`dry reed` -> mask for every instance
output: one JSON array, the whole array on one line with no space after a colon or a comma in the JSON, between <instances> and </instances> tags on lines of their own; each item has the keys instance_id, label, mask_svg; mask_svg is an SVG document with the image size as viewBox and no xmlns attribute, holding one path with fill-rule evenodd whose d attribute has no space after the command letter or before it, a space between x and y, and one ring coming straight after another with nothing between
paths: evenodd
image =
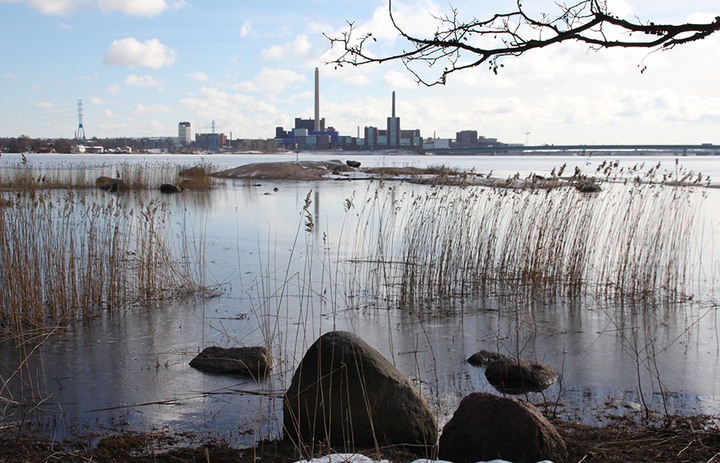
<instances>
[{"instance_id":1,"label":"dry reed","mask_svg":"<svg viewBox=\"0 0 720 463\"><path fill-rule=\"evenodd\" d=\"M657 179L655 168L641 176L637 167L621 173L615 165L605 165L597 170L606 189L600 193L586 194L570 188L508 190L495 188L438 186L424 190L406 190L381 183L368 191L362 203L350 198L356 221L350 260L356 264L351 273L348 292L382 304L412 309L454 309L470 298L502 294L535 295L548 293L571 296L590 294L629 299L675 300L685 295L693 271L692 248L695 238L695 222L705 195L699 183L701 178L686 174L680 181ZM569 185L588 178L578 171L569 181Z\"/></svg>"},{"instance_id":2,"label":"dry reed","mask_svg":"<svg viewBox=\"0 0 720 463\"><path fill-rule=\"evenodd\" d=\"M139 190L156 188L163 184L172 184L179 185L183 183L189 188L198 189L210 188L215 180L210 175L214 169L211 163L202 161L191 166L169 163L135 163L125 162L113 165L87 166L83 164L60 164L47 166L22 163L0 169L0 190L10 190L14 191L58 189L72 188L77 189L87 189L96 188L96 180L101 177L122 179L128 189Z\"/></svg>"},{"instance_id":3,"label":"dry reed","mask_svg":"<svg viewBox=\"0 0 720 463\"><path fill-rule=\"evenodd\" d=\"M0 321L5 329L14 330L23 325L38 327L54 326L75 318L92 315L99 310L149 303L169 296L202 290L197 273L178 258L169 239L168 219L169 214L163 202L154 200L133 209L120 199L103 193L78 195L70 189L61 196L32 190L18 193L14 206L0 209Z\"/></svg>"}]
</instances>

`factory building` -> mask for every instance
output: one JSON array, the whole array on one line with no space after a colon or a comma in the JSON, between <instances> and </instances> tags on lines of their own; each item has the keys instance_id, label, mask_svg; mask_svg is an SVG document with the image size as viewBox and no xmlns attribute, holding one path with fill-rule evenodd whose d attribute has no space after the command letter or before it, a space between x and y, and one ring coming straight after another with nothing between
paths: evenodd
<instances>
[{"instance_id":1,"label":"factory building","mask_svg":"<svg viewBox=\"0 0 720 463\"><path fill-rule=\"evenodd\" d=\"M221 147L226 145L228 140L226 135L223 133L200 133L196 135L195 140L197 149L202 151L205 150L217 149ZM216 142L213 145L213 136Z\"/></svg>"},{"instance_id":2,"label":"factory building","mask_svg":"<svg viewBox=\"0 0 720 463\"><path fill-rule=\"evenodd\" d=\"M295 118L293 130L287 131L282 127L276 127L275 139L286 149L299 150L323 150L332 149L355 150L402 149L421 150L423 145L423 140L418 129L410 130L401 130L400 118L396 116L395 105L395 92L392 93L392 109L391 116L387 118L386 128L382 129L372 126L365 127L363 138L347 136L339 136L337 131L332 127L326 127L325 118L320 118L319 99L319 72L316 67L315 74L315 96L314 119Z\"/></svg>"}]
</instances>

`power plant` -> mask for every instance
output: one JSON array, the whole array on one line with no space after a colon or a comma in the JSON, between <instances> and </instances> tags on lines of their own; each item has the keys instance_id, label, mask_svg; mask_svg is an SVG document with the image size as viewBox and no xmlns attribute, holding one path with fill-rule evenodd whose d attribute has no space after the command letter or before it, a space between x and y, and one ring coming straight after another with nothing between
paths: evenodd
<instances>
[{"instance_id":1,"label":"power plant","mask_svg":"<svg viewBox=\"0 0 720 463\"><path fill-rule=\"evenodd\" d=\"M288 132L282 127L276 127L276 138L285 149L304 150L351 149L356 150L399 149L417 150L422 148L423 141L419 130L401 130L400 123L400 118L396 116L395 91L392 92L392 103L391 116L387 118L386 129L381 129L371 126L366 126L363 139L358 126L358 137L346 136L340 136L334 128L325 126L325 119L320 117L320 86L319 69L315 67L314 119L295 118L294 128Z\"/></svg>"}]
</instances>

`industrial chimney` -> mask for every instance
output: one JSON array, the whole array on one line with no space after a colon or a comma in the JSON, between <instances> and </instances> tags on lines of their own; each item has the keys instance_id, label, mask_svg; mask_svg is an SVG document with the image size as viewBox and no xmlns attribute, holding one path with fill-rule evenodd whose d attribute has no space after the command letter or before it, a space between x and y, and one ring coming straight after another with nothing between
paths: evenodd
<instances>
[{"instance_id":1,"label":"industrial chimney","mask_svg":"<svg viewBox=\"0 0 720 463\"><path fill-rule=\"evenodd\" d=\"M315 73L315 103L314 126L314 131L320 131L320 124L319 91L319 70L316 66Z\"/></svg>"},{"instance_id":2,"label":"industrial chimney","mask_svg":"<svg viewBox=\"0 0 720 463\"><path fill-rule=\"evenodd\" d=\"M394 118L396 117L395 104L395 91L393 91L392 94L392 117Z\"/></svg>"}]
</instances>

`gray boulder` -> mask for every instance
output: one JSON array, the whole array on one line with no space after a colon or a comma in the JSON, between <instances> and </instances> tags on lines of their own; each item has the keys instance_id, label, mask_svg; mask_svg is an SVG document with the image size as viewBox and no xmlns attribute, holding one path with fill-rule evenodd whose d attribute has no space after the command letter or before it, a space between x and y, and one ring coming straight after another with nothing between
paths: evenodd
<instances>
[{"instance_id":1,"label":"gray boulder","mask_svg":"<svg viewBox=\"0 0 720 463\"><path fill-rule=\"evenodd\" d=\"M403 374L377 351L353 333L336 331L321 336L308 350L293 376L291 384L285 395L283 404L285 433L296 442L322 441L336 448L350 448L387 444L408 445L422 453L437 442L437 423L426 401L422 398Z\"/></svg>"},{"instance_id":2,"label":"gray boulder","mask_svg":"<svg viewBox=\"0 0 720 463\"><path fill-rule=\"evenodd\" d=\"M262 377L272 368L272 356L266 347L254 347L224 348L217 346L212 346L206 348L192 360L190 362L190 366L199 370L207 372L223 374L247 374L257 377Z\"/></svg>"},{"instance_id":3,"label":"gray boulder","mask_svg":"<svg viewBox=\"0 0 720 463\"><path fill-rule=\"evenodd\" d=\"M532 463L545 460L561 463L567 459L567 449L564 441L552 424L532 405L524 401L512 398L500 397L492 394L476 392L470 394L463 399L451 419L443 429L439 442L439 459L459 463L464 463L502 459L520 463Z\"/></svg>"},{"instance_id":4,"label":"gray boulder","mask_svg":"<svg viewBox=\"0 0 720 463\"><path fill-rule=\"evenodd\" d=\"M522 394L528 392L539 392L544 390L551 385L556 382L558 375L548 366L540 362L533 360L510 357L502 358L488 363L485 371L485 375L491 385L501 392L508 394Z\"/></svg>"},{"instance_id":5,"label":"gray boulder","mask_svg":"<svg viewBox=\"0 0 720 463\"><path fill-rule=\"evenodd\" d=\"M506 358L506 356L497 352L492 351L484 349L474 354L467 359L467 362L474 366L478 366L483 367L495 360Z\"/></svg>"}]
</instances>

